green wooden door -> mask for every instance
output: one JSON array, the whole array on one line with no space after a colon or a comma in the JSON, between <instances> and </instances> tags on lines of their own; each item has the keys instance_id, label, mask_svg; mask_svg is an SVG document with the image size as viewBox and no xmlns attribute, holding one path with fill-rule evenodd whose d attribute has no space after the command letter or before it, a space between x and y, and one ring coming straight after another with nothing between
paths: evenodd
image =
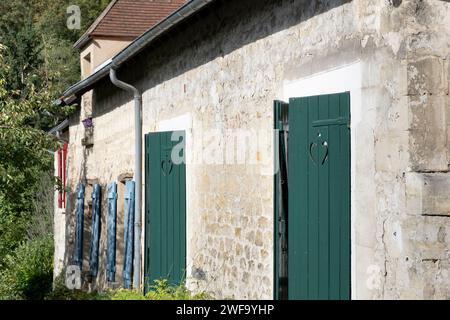
<instances>
[{"instance_id":1,"label":"green wooden door","mask_svg":"<svg viewBox=\"0 0 450 320\"><path fill-rule=\"evenodd\" d=\"M146 135L145 143L146 147L145 166L146 170L145 191L146 213L145 244L145 290L147 291L149 285L153 285L156 279L168 279L170 283L177 284L185 278L186 259L186 171L184 161L180 163L172 155L175 146L176 154L182 156L183 148L178 147L184 143L184 132L159 132Z\"/></svg>"},{"instance_id":2,"label":"green wooden door","mask_svg":"<svg viewBox=\"0 0 450 320\"><path fill-rule=\"evenodd\" d=\"M350 98L349 93L336 94L289 99L288 188L288 293L289 299L350 299L350 133L349 124Z\"/></svg>"}]
</instances>

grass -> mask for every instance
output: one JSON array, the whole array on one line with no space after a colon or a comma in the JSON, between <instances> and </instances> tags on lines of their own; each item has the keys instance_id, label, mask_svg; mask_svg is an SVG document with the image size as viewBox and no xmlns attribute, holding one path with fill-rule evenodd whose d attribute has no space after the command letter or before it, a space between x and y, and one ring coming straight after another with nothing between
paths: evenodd
<instances>
[{"instance_id":1,"label":"grass","mask_svg":"<svg viewBox=\"0 0 450 320\"><path fill-rule=\"evenodd\" d=\"M213 298L205 293L199 293L195 294L187 289L184 283L179 285L170 285L166 279L156 280L146 295L139 291L120 288L116 290L108 290L104 292L93 292L89 293L79 290L71 290L66 287L60 278L55 283L55 287L51 294L45 299L50 300L209 300Z\"/></svg>"}]
</instances>

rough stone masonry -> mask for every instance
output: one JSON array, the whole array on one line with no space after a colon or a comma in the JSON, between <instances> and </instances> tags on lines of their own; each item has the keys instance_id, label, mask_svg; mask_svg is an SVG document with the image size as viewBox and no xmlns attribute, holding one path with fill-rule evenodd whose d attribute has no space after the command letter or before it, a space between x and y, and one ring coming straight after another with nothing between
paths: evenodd
<instances>
[{"instance_id":1,"label":"rough stone masonry","mask_svg":"<svg viewBox=\"0 0 450 320\"><path fill-rule=\"evenodd\" d=\"M231 129L271 131L273 126L273 100L283 97L285 84L353 64L360 66L358 95L360 104L352 106L351 132L352 136L352 299L450 299L450 175L449 171L450 105L449 96L450 58L450 2L437 0L271 1L265 0L219 1L188 24L176 29L145 50L119 71L120 78L137 86L143 93L143 133L172 129L186 129L188 141L206 130L214 130L224 142ZM261 173L264 166L272 164L270 140L248 155L248 163L187 163L187 284L190 289L211 292L216 298L272 299L273 289L273 175ZM66 231L65 264L69 263L73 253L76 183L98 181L104 187L124 174L133 174L133 118L131 97L114 87L107 78L93 89L92 104L84 103L78 113L71 117L69 155L70 206L66 214ZM105 288L106 228L102 228L100 248L100 273L92 282L85 281L86 289ZM92 112L94 124L90 145L85 144L87 134L80 121ZM188 157L197 158L207 151L195 141L197 148L187 148ZM89 239L89 216L85 228L85 239ZM105 227L106 206L101 219ZM118 268L122 263L122 255L118 254Z\"/></svg>"}]
</instances>

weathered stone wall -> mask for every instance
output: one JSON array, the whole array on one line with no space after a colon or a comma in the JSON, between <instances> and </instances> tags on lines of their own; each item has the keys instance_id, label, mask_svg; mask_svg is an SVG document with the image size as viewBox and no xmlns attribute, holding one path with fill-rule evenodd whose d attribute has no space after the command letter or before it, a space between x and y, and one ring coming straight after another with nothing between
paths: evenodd
<instances>
[{"instance_id":1,"label":"weathered stone wall","mask_svg":"<svg viewBox=\"0 0 450 320\"><path fill-rule=\"evenodd\" d=\"M352 206L352 298L449 298L448 221L448 198L445 193L448 180L447 114L449 105L449 3L436 0L418 1L382 0L336 1L218 1L209 12L179 27L119 70L119 77L143 90L144 133L170 128L179 129L178 117L183 116L188 138L187 156L197 159L208 153L208 141L198 145L206 130L215 130L216 145L225 146L233 129L271 131L272 123L272 100L282 97L284 83L357 62L361 65L360 105L352 106ZM187 164L188 284L193 289L211 291L217 298L271 298L273 290L273 177L264 170L272 164L270 143L262 143L249 153L245 164L216 162L193 162ZM80 121L84 116L74 116L70 127L71 143L69 150L70 186L74 190L80 179L97 180L103 185L132 170L133 160L133 113L131 97L115 88L106 80L95 89L93 97L94 145L84 151L80 141L84 134ZM104 287L105 241L106 228L103 223L100 261L101 271L94 283ZM74 213L68 215L67 246L72 247Z\"/></svg>"},{"instance_id":2,"label":"weathered stone wall","mask_svg":"<svg viewBox=\"0 0 450 320\"><path fill-rule=\"evenodd\" d=\"M81 182L86 185L84 229L83 236L83 288L87 290L119 286L123 283L122 278L124 245L123 241L124 235L124 183L127 179L131 179L133 174L133 115L129 110L129 105L115 108L115 112L103 113L101 109L95 106L92 110L90 103L91 95L95 98L95 93L83 98L81 111L71 117L70 134L70 142L68 150L68 164L69 168L68 177L71 192L68 198L68 204L66 218L66 266L72 263L75 237L75 223L76 193L77 185ZM118 184L118 196L116 249L116 282L110 285L106 284L106 241L107 223L106 219L107 211L107 184L114 181ZM102 188L99 264L99 274L94 280L89 278L89 250L91 234L92 214L92 185L98 182ZM93 126L90 130L85 129L81 121L91 116L93 117Z\"/></svg>"},{"instance_id":3,"label":"weathered stone wall","mask_svg":"<svg viewBox=\"0 0 450 320\"><path fill-rule=\"evenodd\" d=\"M450 239L447 235L450 224L448 185L450 181L448 143L449 123L448 119L450 106L449 91L450 24L450 4L446 1L404 1L397 9L383 15L383 21L390 30L391 37L400 39L397 59L406 66L406 87L400 99L406 99L404 116L408 138L408 160L405 167L396 169L399 180L399 206L392 212L384 214L384 229L381 235L385 248L385 271L384 298L403 298L450 299L449 248Z\"/></svg>"}]
</instances>

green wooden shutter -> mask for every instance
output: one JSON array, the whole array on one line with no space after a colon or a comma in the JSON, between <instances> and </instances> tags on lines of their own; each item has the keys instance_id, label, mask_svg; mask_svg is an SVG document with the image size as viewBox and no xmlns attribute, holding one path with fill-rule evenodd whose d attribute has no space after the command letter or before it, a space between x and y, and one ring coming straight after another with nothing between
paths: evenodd
<instances>
[{"instance_id":1,"label":"green wooden shutter","mask_svg":"<svg viewBox=\"0 0 450 320\"><path fill-rule=\"evenodd\" d=\"M146 291L149 285L153 285L154 280L163 278L168 279L170 283L177 284L184 280L186 264L186 170L184 162L178 163L171 155L174 147L184 143L184 132L159 132L146 135L146 179L145 183L146 197L146 246L145 250L146 256L145 263ZM173 136L176 141L171 141Z\"/></svg>"},{"instance_id":2,"label":"green wooden shutter","mask_svg":"<svg viewBox=\"0 0 450 320\"><path fill-rule=\"evenodd\" d=\"M350 147L349 114L350 106L349 93L289 99L289 111L288 178L289 183L288 218L288 290L290 299L350 299Z\"/></svg>"},{"instance_id":3,"label":"green wooden shutter","mask_svg":"<svg viewBox=\"0 0 450 320\"><path fill-rule=\"evenodd\" d=\"M287 267L286 228L287 206L287 197L288 193L287 182L287 162L286 145L288 131L287 130L287 120L288 104L281 101L274 101L274 119L275 139L274 143L276 150L275 154L274 197L274 299L287 299Z\"/></svg>"}]
</instances>

